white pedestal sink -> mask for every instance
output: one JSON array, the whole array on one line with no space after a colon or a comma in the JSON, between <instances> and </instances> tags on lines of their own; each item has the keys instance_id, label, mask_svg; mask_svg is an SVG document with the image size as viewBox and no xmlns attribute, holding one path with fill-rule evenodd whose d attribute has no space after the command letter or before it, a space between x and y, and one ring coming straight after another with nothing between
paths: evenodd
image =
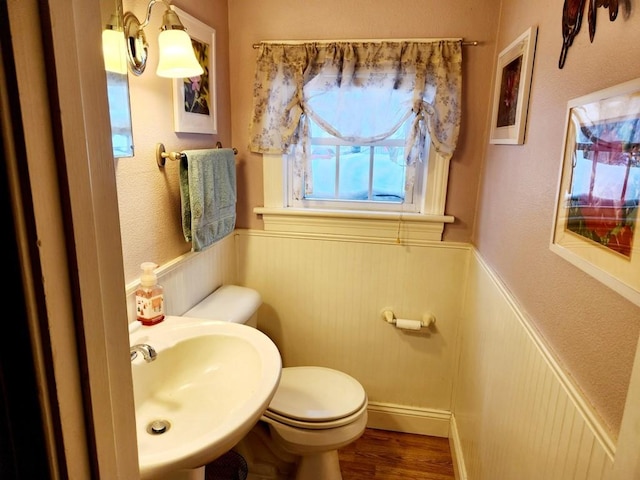
<instances>
[{"instance_id":1,"label":"white pedestal sink","mask_svg":"<svg viewBox=\"0 0 640 480\"><path fill-rule=\"evenodd\" d=\"M252 429L268 406L278 385L281 371L281 359L277 347L267 336L255 328L237 324L192 318L167 316L162 323L149 327L143 327L130 334L131 345L142 344L150 345L157 353L156 358L148 363L140 354L131 362L134 392L139 463L142 480L204 480L205 465L227 452Z\"/></svg>"}]
</instances>

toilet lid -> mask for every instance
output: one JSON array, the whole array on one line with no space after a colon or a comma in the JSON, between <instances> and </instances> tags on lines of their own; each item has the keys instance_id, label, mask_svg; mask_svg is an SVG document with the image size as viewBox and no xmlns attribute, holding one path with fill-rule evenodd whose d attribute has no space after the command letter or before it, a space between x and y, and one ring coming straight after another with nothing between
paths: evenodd
<instances>
[{"instance_id":1,"label":"toilet lid","mask_svg":"<svg viewBox=\"0 0 640 480\"><path fill-rule=\"evenodd\" d=\"M306 366L283 368L279 385L267 410L284 417L310 422L326 422L343 418L353 414L361 409L366 400L366 394L361 384L352 377L343 372L323 367Z\"/></svg>"}]
</instances>

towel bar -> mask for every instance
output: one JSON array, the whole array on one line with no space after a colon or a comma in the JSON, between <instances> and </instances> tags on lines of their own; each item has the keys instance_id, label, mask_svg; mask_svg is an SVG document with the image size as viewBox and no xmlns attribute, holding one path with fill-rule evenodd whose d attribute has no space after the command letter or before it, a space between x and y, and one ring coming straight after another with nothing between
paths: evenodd
<instances>
[{"instance_id":1,"label":"towel bar","mask_svg":"<svg viewBox=\"0 0 640 480\"><path fill-rule=\"evenodd\" d=\"M172 161L181 160L187 156L182 152L177 152L173 151L167 153L163 144L159 142L156 146L156 161L158 166L162 168L165 164L167 158ZM218 141L216 144L216 148L223 148L221 142ZM236 148L233 148L234 155L237 155L238 151Z\"/></svg>"}]
</instances>

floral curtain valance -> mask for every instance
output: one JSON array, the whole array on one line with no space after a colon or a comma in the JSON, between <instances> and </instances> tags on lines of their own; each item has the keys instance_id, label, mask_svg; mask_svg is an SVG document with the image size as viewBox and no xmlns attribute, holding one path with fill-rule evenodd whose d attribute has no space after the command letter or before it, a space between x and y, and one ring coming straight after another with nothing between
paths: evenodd
<instances>
[{"instance_id":1,"label":"floral curtain valance","mask_svg":"<svg viewBox=\"0 0 640 480\"><path fill-rule=\"evenodd\" d=\"M410 117L412 122L406 146L408 164L423 159L425 141L428 134L437 152L449 157L455 149L460 125L461 73L461 40L435 40L431 42L392 41L378 42L344 42L289 44L261 43L258 53L254 87L253 112L250 129L250 150L260 153L284 153L289 151L291 145L298 143L301 130L301 117L305 114L329 133L349 141L364 143L389 137ZM353 92L359 89L375 100L369 112L360 112L366 122L354 117L358 99ZM339 107L327 108L328 103Z\"/></svg>"}]
</instances>

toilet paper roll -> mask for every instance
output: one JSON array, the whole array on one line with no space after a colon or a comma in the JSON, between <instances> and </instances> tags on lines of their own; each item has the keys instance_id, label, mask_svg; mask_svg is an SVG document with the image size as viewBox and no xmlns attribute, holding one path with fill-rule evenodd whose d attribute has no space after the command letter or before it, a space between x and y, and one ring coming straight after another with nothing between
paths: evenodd
<instances>
[{"instance_id":1,"label":"toilet paper roll","mask_svg":"<svg viewBox=\"0 0 640 480\"><path fill-rule=\"evenodd\" d=\"M420 330L422 325L420 320L402 319L398 318L397 320L396 318L396 327L401 329L414 330Z\"/></svg>"}]
</instances>

